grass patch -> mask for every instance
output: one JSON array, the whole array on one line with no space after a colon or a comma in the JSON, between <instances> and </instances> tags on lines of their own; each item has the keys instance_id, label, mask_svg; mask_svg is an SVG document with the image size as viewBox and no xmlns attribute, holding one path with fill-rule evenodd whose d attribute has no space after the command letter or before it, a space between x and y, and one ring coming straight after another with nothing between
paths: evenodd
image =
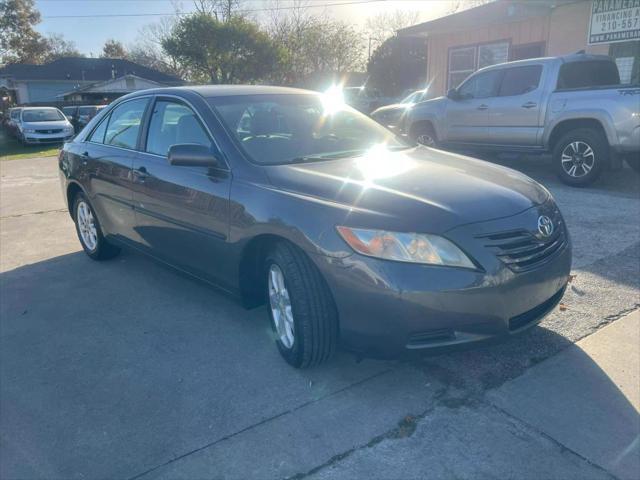
<instances>
[{"instance_id":1,"label":"grass patch","mask_svg":"<svg viewBox=\"0 0 640 480\"><path fill-rule=\"evenodd\" d=\"M12 160L48 156L57 156L62 144L49 144L22 146L16 138L9 135L5 129L0 129L0 160Z\"/></svg>"}]
</instances>

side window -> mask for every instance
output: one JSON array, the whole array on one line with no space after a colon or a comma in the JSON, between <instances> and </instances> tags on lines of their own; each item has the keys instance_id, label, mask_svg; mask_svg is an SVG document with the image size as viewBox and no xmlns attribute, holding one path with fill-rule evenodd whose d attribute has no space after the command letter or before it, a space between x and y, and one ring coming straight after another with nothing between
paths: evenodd
<instances>
[{"instance_id":1,"label":"side window","mask_svg":"<svg viewBox=\"0 0 640 480\"><path fill-rule=\"evenodd\" d=\"M521 95L537 89L540 81L542 70L542 65L531 65L506 69L504 75L499 92L499 96L508 96Z\"/></svg>"},{"instance_id":2,"label":"side window","mask_svg":"<svg viewBox=\"0 0 640 480\"><path fill-rule=\"evenodd\" d=\"M132 149L136 149L138 134L145 108L148 102L148 98L139 99L128 101L118 106L112 111L108 124L104 141L105 144Z\"/></svg>"},{"instance_id":3,"label":"side window","mask_svg":"<svg viewBox=\"0 0 640 480\"><path fill-rule=\"evenodd\" d=\"M167 155L169 148L175 144L197 144L210 147L212 142L194 112L188 107L183 104L172 101L160 100L155 103L155 107L151 117L149 128L146 148L147 152L159 155Z\"/></svg>"},{"instance_id":4,"label":"side window","mask_svg":"<svg viewBox=\"0 0 640 480\"><path fill-rule=\"evenodd\" d=\"M88 141L98 143L104 143L105 132L106 132L108 122L110 121L108 115L94 130L88 138Z\"/></svg>"},{"instance_id":5,"label":"side window","mask_svg":"<svg viewBox=\"0 0 640 480\"><path fill-rule=\"evenodd\" d=\"M459 92L463 98L484 98L496 96L500 78L502 74L502 70L493 70L475 75L468 80L460 87Z\"/></svg>"}]
</instances>

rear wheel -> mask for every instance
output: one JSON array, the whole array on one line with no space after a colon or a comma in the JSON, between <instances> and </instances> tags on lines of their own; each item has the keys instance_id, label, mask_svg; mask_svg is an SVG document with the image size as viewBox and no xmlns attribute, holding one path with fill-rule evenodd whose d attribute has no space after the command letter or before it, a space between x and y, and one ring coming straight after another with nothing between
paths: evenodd
<instances>
[{"instance_id":1,"label":"rear wheel","mask_svg":"<svg viewBox=\"0 0 640 480\"><path fill-rule=\"evenodd\" d=\"M586 186L592 183L599 177L609 160L609 147L606 139L600 131L588 128L571 130L561 137L554 147L553 154L554 166L559 177L564 183L574 186Z\"/></svg>"},{"instance_id":2,"label":"rear wheel","mask_svg":"<svg viewBox=\"0 0 640 480\"><path fill-rule=\"evenodd\" d=\"M114 257L120 252L119 248L108 243L103 235L96 215L90 203L84 193L78 192L74 198L73 215L79 240L86 254L91 258L95 260L105 260Z\"/></svg>"},{"instance_id":3,"label":"rear wheel","mask_svg":"<svg viewBox=\"0 0 640 480\"><path fill-rule=\"evenodd\" d=\"M279 242L266 257L265 268L269 313L277 347L284 359L291 365L297 368L304 368L319 364L329 359L336 347L338 332L338 323L337 312L330 292L320 273L305 254L294 246L285 242Z\"/></svg>"}]
</instances>

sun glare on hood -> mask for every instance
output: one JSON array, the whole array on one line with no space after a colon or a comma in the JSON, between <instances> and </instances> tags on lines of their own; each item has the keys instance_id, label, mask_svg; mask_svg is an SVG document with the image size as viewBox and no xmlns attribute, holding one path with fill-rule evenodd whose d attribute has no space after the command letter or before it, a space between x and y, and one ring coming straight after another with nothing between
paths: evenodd
<instances>
[{"instance_id":1,"label":"sun glare on hood","mask_svg":"<svg viewBox=\"0 0 640 480\"><path fill-rule=\"evenodd\" d=\"M363 155L356 160L356 165L366 182L372 182L376 180L400 175L415 167L415 161L403 155L396 155L388 149L385 144L376 144L365 152Z\"/></svg>"}]
</instances>

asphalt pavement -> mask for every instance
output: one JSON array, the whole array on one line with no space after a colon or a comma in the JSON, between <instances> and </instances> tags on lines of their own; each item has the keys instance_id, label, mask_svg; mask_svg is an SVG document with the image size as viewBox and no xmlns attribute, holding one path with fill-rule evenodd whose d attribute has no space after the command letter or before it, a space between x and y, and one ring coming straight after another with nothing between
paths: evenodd
<instances>
[{"instance_id":1,"label":"asphalt pavement","mask_svg":"<svg viewBox=\"0 0 640 480\"><path fill-rule=\"evenodd\" d=\"M637 385L637 374L620 375L620 362L637 362L638 344L628 343L636 326L626 316L640 305L640 177L628 169L610 174L593 188L577 189L562 185L536 160L509 162L545 184L555 196L565 216L574 244L574 278L559 308L535 328L507 342L480 349L386 362L357 358L341 351L329 364L305 372L292 369L281 360L273 344L264 307L248 311L221 293L137 254L125 252L111 262L95 263L82 253L59 189L55 157L0 162L0 478L377 478L633 478L638 437L638 405L632 394ZM582 417L587 424L592 413L626 424L606 449L589 450L589 445L611 432L600 426L600 437L588 437L578 431L590 428L579 421L555 431L556 418L542 415L540 404L549 401L549 410L557 410L566 401L581 406L576 396L556 396L563 389L591 394L606 392L615 401L598 403ZM580 347L619 326L622 330L602 336L611 347ZM569 379L593 373L594 382L571 389ZM636 446L627 440L636 432Z\"/></svg>"}]
</instances>

